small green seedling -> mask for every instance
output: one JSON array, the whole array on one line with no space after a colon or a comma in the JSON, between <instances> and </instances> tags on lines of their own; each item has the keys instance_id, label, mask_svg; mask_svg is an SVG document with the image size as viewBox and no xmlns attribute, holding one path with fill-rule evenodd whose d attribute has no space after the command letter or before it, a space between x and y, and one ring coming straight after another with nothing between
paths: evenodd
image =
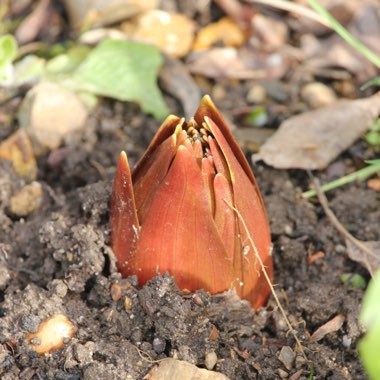
<instances>
[{"instance_id":1,"label":"small green seedling","mask_svg":"<svg viewBox=\"0 0 380 380\"><path fill-rule=\"evenodd\" d=\"M346 273L341 275L340 280L341 278L342 283L346 284L350 287L358 289L364 289L366 286L366 280L360 275L356 273Z\"/></svg>"}]
</instances>

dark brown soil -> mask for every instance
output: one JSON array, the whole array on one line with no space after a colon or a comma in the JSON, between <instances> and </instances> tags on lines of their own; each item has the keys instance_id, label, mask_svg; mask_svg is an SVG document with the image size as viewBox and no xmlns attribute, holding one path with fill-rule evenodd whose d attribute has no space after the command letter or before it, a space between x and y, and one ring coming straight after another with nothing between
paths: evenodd
<instances>
[{"instance_id":1,"label":"dark brown soil","mask_svg":"<svg viewBox=\"0 0 380 380\"><path fill-rule=\"evenodd\" d=\"M141 379L160 358L176 357L203 367L206 353L215 351L218 361L214 369L225 374L231 379L280 379L293 375L292 379L366 379L355 348L363 332L358 324L358 316L363 290L351 288L339 280L342 273L359 273L368 279L365 270L347 258L343 239L330 224L318 204L303 200L300 195L308 183L307 173L299 171L278 171L259 165L254 168L269 214L274 246L276 290L304 348L308 364L298 350L295 360L287 369L279 359L280 350L285 346L297 348L272 297L266 308L252 314L248 306L230 295L212 297L203 291L183 296L168 275L158 276L142 288L136 287L136 278L122 279L115 269L114 258L109 246L108 203L118 152L126 148L132 165L140 155L158 125L153 119L142 115L135 106L106 103L89 121L84 135L68 144L70 151L62 156L60 162L49 166L47 157L40 157L38 181L43 185L44 199L42 207L27 218L17 218L9 212L10 197L25 184L3 160L0 167L0 331L0 377L5 380L24 379ZM379 240L379 194L367 189L365 183L350 185L329 195L331 206L342 223L357 237L364 240ZM59 313L65 314L76 326L74 337L67 342L62 349L43 357L38 356L29 346L25 338L28 333L35 332L39 324L48 317ZM310 338L313 331L339 314L345 315L343 328L314 343ZM326 256L310 265L306 264L308 256L322 250ZM111 288L121 290L120 297L111 297ZM339 162L346 162L352 158L348 152Z\"/></svg>"}]
</instances>

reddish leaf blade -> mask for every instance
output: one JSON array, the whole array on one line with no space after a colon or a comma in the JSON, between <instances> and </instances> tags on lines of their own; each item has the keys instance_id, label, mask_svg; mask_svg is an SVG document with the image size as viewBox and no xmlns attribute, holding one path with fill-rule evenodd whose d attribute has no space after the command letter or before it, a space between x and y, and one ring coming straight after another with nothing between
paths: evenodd
<instances>
[{"instance_id":1,"label":"reddish leaf blade","mask_svg":"<svg viewBox=\"0 0 380 380\"><path fill-rule=\"evenodd\" d=\"M206 123L214 136L218 146L221 150L230 172L233 191L234 205L241 213L259 253L267 268L268 273L271 279L273 274L272 263L272 259L270 255L271 244L269 227L262 199L257 185L250 180L231 148L230 143L221 132L217 125L210 119L206 116ZM239 232L241 241L240 250L237 246L234 259L234 265L236 277L241 279L242 285L235 286L238 294L243 298L248 299L255 308L262 306L270 294L270 289L263 275L260 275L261 268L254 254L254 248L250 245L244 229L241 222L239 220Z\"/></svg>"},{"instance_id":2,"label":"reddish leaf blade","mask_svg":"<svg viewBox=\"0 0 380 380\"><path fill-rule=\"evenodd\" d=\"M126 154L123 151L120 155L116 175L114 180L111 198L111 241L112 247L117 259L118 270L126 277L126 262L130 254L135 249L138 238L140 228L136 210L130 170Z\"/></svg>"}]
</instances>

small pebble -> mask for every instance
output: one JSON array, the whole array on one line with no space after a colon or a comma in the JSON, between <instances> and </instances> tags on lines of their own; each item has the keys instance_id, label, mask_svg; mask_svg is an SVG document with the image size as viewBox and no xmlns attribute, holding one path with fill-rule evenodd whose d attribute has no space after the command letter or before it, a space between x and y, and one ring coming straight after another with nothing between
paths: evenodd
<instances>
[{"instance_id":1,"label":"small pebble","mask_svg":"<svg viewBox=\"0 0 380 380\"><path fill-rule=\"evenodd\" d=\"M280 378L284 379L288 378L288 373L285 371L281 369L279 369L277 370Z\"/></svg>"},{"instance_id":2,"label":"small pebble","mask_svg":"<svg viewBox=\"0 0 380 380\"><path fill-rule=\"evenodd\" d=\"M128 313L132 308L132 299L130 297L126 296L124 300L124 308Z\"/></svg>"},{"instance_id":3,"label":"small pebble","mask_svg":"<svg viewBox=\"0 0 380 380\"><path fill-rule=\"evenodd\" d=\"M61 280L57 279L55 279L50 283L49 287L58 297L63 298L66 296L68 289L67 285Z\"/></svg>"},{"instance_id":4,"label":"small pebble","mask_svg":"<svg viewBox=\"0 0 380 380\"><path fill-rule=\"evenodd\" d=\"M122 292L120 284L114 283L116 284L112 284L110 291L112 300L115 301L121 300L120 299L122 295Z\"/></svg>"},{"instance_id":5,"label":"small pebble","mask_svg":"<svg viewBox=\"0 0 380 380\"><path fill-rule=\"evenodd\" d=\"M279 359L284 365L286 369L290 371L293 367L296 355L292 349L288 346L283 346L281 350L279 355Z\"/></svg>"},{"instance_id":6,"label":"small pebble","mask_svg":"<svg viewBox=\"0 0 380 380\"><path fill-rule=\"evenodd\" d=\"M246 97L247 102L252 103L259 104L264 103L267 95L266 89L262 86L257 84L254 84L249 90Z\"/></svg>"},{"instance_id":7,"label":"small pebble","mask_svg":"<svg viewBox=\"0 0 380 380\"><path fill-rule=\"evenodd\" d=\"M163 339L159 337L155 337L153 340L152 347L153 345L153 349L157 354L161 354L165 350L166 346L166 341Z\"/></svg>"},{"instance_id":8,"label":"small pebble","mask_svg":"<svg viewBox=\"0 0 380 380\"><path fill-rule=\"evenodd\" d=\"M96 348L96 344L91 341L87 341L84 345L80 344L76 344L74 347L74 352L75 358L79 363L86 364L91 362L93 354Z\"/></svg>"},{"instance_id":9,"label":"small pebble","mask_svg":"<svg viewBox=\"0 0 380 380\"><path fill-rule=\"evenodd\" d=\"M284 233L289 236L291 236L293 233L293 229L291 225L287 224L284 227Z\"/></svg>"},{"instance_id":10,"label":"small pebble","mask_svg":"<svg viewBox=\"0 0 380 380\"><path fill-rule=\"evenodd\" d=\"M39 354L42 355L55 350L60 349L66 340L72 337L75 331L75 327L67 317L63 314L59 314L49 318L40 324L36 333L30 334L25 338L31 343L31 348Z\"/></svg>"},{"instance_id":11,"label":"small pebble","mask_svg":"<svg viewBox=\"0 0 380 380\"><path fill-rule=\"evenodd\" d=\"M10 200L10 211L15 215L21 217L25 217L41 207L43 196L42 187L40 183L34 181L30 184L25 186L20 192L13 196Z\"/></svg>"},{"instance_id":12,"label":"small pebble","mask_svg":"<svg viewBox=\"0 0 380 380\"><path fill-rule=\"evenodd\" d=\"M347 335L344 335L342 339L342 343L345 348L350 348L350 347L352 343L352 338Z\"/></svg>"},{"instance_id":13,"label":"small pebble","mask_svg":"<svg viewBox=\"0 0 380 380\"><path fill-rule=\"evenodd\" d=\"M48 151L53 150L58 148L62 142L64 137L71 132L83 129L88 115L88 111L77 95L58 84L47 82L41 82L30 90L25 97L20 107L18 116L21 127L25 129L32 141L34 154L40 155Z\"/></svg>"},{"instance_id":14,"label":"small pebble","mask_svg":"<svg viewBox=\"0 0 380 380\"><path fill-rule=\"evenodd\" d=\"M337 98L333 90L324 84L319 82L313 82L305 85L301 90L301 97L303 100L310 108L315 109L323 107L331 104L335 102Z\"/></svg>"},{"instance_id":15,"label":"small pebble","mask_svg":"<svg viewBox=\"0 0 380 380\"><path fill-rule=\"evenodd\" d=\"M208 370L212 370L216 364L218 359L216 353L213 351L209 351L211 352L207 352L205 356L205 365Z\"/></svg>"}]
</instances>

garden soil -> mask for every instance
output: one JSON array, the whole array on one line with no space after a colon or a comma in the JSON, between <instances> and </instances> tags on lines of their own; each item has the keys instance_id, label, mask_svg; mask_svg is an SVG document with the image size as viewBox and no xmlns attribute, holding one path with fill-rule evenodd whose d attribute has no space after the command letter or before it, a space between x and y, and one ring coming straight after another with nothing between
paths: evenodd
<instances>
[{"instance_id":1,"label":"garden soil","mask_svg":"<svg viewBox=\"0 0 380 380\"><path fill-rule=\"evenodd\" d=\"M54 379L61 380L90 379L141 379L165 357L174 357L205 368L205 359L215 352L217 360L213 368L233 379L366 379L357 351L357 344L364 333L357 320L364 291L341 281L342 273L356 273L369 280L367 272L358 264L348 260L344 239L332 226L317 201L304 200L300 193L308 187L309 177L304 171L277 171L258 163L253 168L264 198L271 226L275 267L275 289L303 349L297 346L272 296L267 307L254 313L232 293L213 296L202 290L192 294L183 294L168 274L160 273L143 287L138 287L136 276L122 279L115 269L115 259L109 245L109 199L119 150L126 150L133 167L160 123L142 114L137 107L107 101L89 119L84 133L72 136L66 142L65 147L47 156L40 156L38 180L44 193L41 207L23 219L10 211L10 200L26 183L14 173L11 163L0 161L0 376L4 380ZM354 236L363 240L379 240L379 195L362 183L348 185L329 194L330 205L339 219ZM65 314L75 327L75 334L59 349L42 357L33 351L26 337L37 330L42 321L55 314ZM343 325L319 339L311 337L316 330L338 315L344 320ZM339 166L352 159L348 153L334 163ZM318 251L322 257L311 263L309 258ZM364 148L360 142L353 147L358 151Z\"/></svg>"}]
</instances>

